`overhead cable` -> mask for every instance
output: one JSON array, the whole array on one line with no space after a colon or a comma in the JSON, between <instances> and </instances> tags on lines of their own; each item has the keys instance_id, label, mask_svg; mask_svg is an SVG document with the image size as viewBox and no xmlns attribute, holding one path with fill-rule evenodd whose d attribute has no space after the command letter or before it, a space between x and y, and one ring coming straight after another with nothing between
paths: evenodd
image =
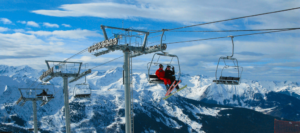
<instances>
[{"instance_id":1,"label":"overhead cable","mask_svg":"<svg viewBox=\"0 0 300 133\"><path fill-rule=\"evenodd\" d=\"M168 44L173 44L180 43L193 42L197 41L210 40L216 39L227 38L231 36L223 36L225 37L221 37L207 38L203 39L191 40L185 41L173 42L165 43ZM234 35L232 36L235 37L246 36L253 35L262 34L271 33L278 32L287 31L296 30L300 29L300 28L298 28L296 29L282 30L275 31L265 32L261 32L249 34Z\"/></svg>"},{"instance_id":2,"label":"overhead cable","mask_svg":"<svg viewBox=\"0 0 300 133\"><path fill-rule=\"evenodd\" d=\"M97 67L101 66L108 63L118 59L124 56L120 56L120 57L113 59L107 62L101 64L90 69L93 69Z\"/></svg>"},{"instance_id":3,"label":"overhead cable","mask_svg":"<svg viewBox=\"0 0 300 133\"><path fill-rule=\"evenodd\" d=\"M64 60L64 62L72 58L77 55L81 54L87 51L89 49L87 48L79 52L68 58Z\"/></svg>"},{"instance_id":4,"label":"overhead cable","mask_svg":"<svg viewBox=\"0 0 300 133\"><path fill-rule=\"evenodd\" d=\"M253 31L268 31L283 30L289 30L300 29L300 28L282 28L278 29L260 29L246 30L225 30L211 31L169 31L172 32L238 32Z\"/></svg>"},{"instance_id":5,"label":"overhead cable","mask_svg":"<svg viewBox=\"0 0 300 133\"><path fill-rule=\"evenodd\" d=\"M167 31L175 30L180 29L192 27L197 26L209 24L211 24L215 23L228 21L233 20L245 18L258 16L270 14L282 12L293 10L300 9L300 7L295 7L297 8L291 8L283 10L281 10L270 12L263 13L251 15L240 17L228 19L215 21L205 23L192 25L180 27L171 29L164 29ZM157 31L159 30L152 32L150 33L154 33L161 32L161 30Z\"/></svg>"}]
</instances>

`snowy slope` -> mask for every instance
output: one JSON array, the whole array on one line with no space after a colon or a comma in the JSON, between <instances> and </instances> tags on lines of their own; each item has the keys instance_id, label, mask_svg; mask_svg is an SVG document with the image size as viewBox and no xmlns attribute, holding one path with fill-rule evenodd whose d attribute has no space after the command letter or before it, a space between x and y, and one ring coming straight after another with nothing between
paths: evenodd
<instances>
[{"instance_id":1,"label":"snowy slope","mask_svg":"<svg viewBox=\"0 0 300 133\"><path fill-rule=\"evenodd\" d=\"M166 91L163 85L149 84L145 73L133 73L133 92L134 112L137 119L153 119L154 122L150 123L145 122L144 127L141 125L134 128L141 132L151 132L159 130L162 132L169 130L180 132L204 132L203 123L200 116L204 116L219 117L219 113L233 108L222 106L210 106L198 104L197 101L212 103L223 105L237 106L271 114L272 110L276 106L261 106L248 103L251 101L257 101L268 98L270 92L281 92L292 96L297 99L300 94L300 88L298 83L290 82L257 81L243 80L241 85L237 86L216 85L210 81L214 79L201 75L195 75L191 76L187 74L182 75L183 82L181 86L188 84L187 88L166 101L162 100ZM84 78L74 83L69 84L71 127L74 132L123 132L125 119L124 112L124 88L122 84L122 68L118 67L102 72L94 71L86 77L92 91L92 96L90 100L80 99L74 99L73 92L75 84L84 82ZM36 79L43 73L26 66L16 67L0 65L0 118L2 124L7 125L11 125L15 127L26 128L32 127L32 104L28 101L22 108L14 103L20 96L17 88L24 87L37 86ZM45 131L56 132L64 132L65 125L63 99L62 82L62 78L55 78L50 82L55 85L55 98L43 107L38 107L38 116L40 128ZM161 128L155 128L155 125L151 126L146 126L154 123L159 123ZM191 98L194 102L187 100ZM135 123L136 126L142 123Z\"/></svg>"}]
</instances>

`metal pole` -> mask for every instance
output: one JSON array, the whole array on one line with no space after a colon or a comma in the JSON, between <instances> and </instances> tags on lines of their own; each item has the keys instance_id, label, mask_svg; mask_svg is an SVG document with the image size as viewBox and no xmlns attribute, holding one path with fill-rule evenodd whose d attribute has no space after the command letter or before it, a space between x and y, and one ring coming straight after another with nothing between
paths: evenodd
<instances>
[{"instance_id":1,"label":"metal pole","mask_svg":"<svg viewBox=\"0 0 300 133\"><path fill-rule=\"evenodd\" d=\"M125 96L125 129L126 133L131 133L132 129L131 131L131 104L130 87L130 52L129 50L125 50L124 53L124 63L123 67L124 71L124 80Z\"/></svg>"},{"instance_id":2,"label":"metal pole","mask_svg":"<svg viewBox=\"0 0 300 133\"><path fill-rule=\"evenodd\" d=\"M32 101L33 105L33 114L34 118L33 116L34 126L34 133L38 133L37 119L37 113L36 100L34 100Z\"/></svg>"},{"instance_id":3,"label":"metal pole","mask_svg":"<svg viewBox=\"0 0 300 133\"><path fill-rule=\"evenodd\" d=\"M64 87L63 89L64 93L64 97L65 111L66 127L66 133L71 133L70 120L69 102L68 87L68 77L66 76L67 77L63 77Z\"/></svg>"}]
</instances>

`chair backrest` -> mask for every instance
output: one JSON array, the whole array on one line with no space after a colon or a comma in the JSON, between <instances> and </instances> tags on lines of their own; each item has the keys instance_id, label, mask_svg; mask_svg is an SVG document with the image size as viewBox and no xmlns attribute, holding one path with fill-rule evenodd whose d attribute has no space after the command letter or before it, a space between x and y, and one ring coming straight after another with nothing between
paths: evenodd
<instances>
[{"instance_id":1,"label":"chair backrest","mask_svg":"<svg viewBox=\"0 0 300 133\"><path fill-rule=\"evenodd\" d=\"M158 79L157 75L149 75L149 82L152 83L158 83L156 84L164 83L163 80Z\"/></svg>"}]
</instances>

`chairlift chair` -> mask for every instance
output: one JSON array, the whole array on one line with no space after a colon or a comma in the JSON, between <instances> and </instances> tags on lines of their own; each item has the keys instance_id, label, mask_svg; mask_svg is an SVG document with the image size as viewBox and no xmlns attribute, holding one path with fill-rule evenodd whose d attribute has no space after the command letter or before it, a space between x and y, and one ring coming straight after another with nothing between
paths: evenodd
<instances>
[{"instance_id":1,"label":"chairlift chair","mask_svg":"<svg viewBox=\"0 0 300 133\"><path fill-rule=\"evenodd\" d=\"M33 101L40 100L43 102L39 105L42 106L44 106L46 104L51 100L54 98L54 94L55 90L54 89L54 85L50 84L40 84L36 86L38 87L32 88L19 88L19 89L21 96L17 101L16 104L20 104L18 103L23 102L19 105L22 106L24 106L25 102L28 101ZM41 87L40 85L45 85ZM54 91L49 91L52 90Z\"/></svg>"},{"instance_id":2,"label":"chairlift chair","mask_svg":"<svg viewBox=\"0 0 300 133\"><path fill-rule=\"evenodd\" d=\"M43 83L39 85L43 85L44 88L47 88L42 90L44 91L36 96L38 97L36 98L40 98L43 99L41 105L39 106L44 106L46 104L51 100L53 99L55 94L53 93L55 93L55 89L53 84Z\"/></svg>"},{"instance_id":3,"label":"chairlift chair","mask_svg":"<svg viewBox=\"0 0 300 133\"><path fill-rule=\"evenodd\" d=\"M147 64L148 72L149 77L147 79L149 83L163 84L164 83L163 80L158 79L157 75L153 74L150 73L151 67L153 65L158 66L160 64L166 65L170 65L171 67L175 65L172 65L173 58L176 58L177 59L178 67L178 71L179 69L177 76L175 74L175 79L178 80L180 80L181 71L180 66L179 59L177 55L168 54L167 52L162 52L164 53L155 53L153 56L152 61ZM167 63L159 62L160 57L164 56L162 57L167 57L171 58L171 59L170 63ZM155 57L159 57L157 59L157 61L154 61Z\"/></svg>"},{"instance_id":4,"label":"chairlift chair","mask_svg":"<svg viewBox=\"0 0 300 133\"><path fill-rule=\"evenodd\" d=\"M215 77L216 79L212 81L215 82L217 84L234 85L238 85L240 84L241 74L242 76L243 67L240 67L238 64L238 60L235 58L233 58L234 52L234 47L233 36L230 36L232 41L232 54L231 56L221 57L219 58L215 74ZM237 69L237 76L234 77L230 76L224 76L223 73L224 70L229 69L227 68L232 68ZM220 77L218 79L218 68L221 60L223 61L225 66L222 69L220 73ZM231 62L235 65L227 65L228 63L226 65L226 61L233 61Z\"/></svg>"},{"instance_id":5,"label":"chairlift chair","mask_svg":"<svg viewBox=\"0 0 300 133\"><path fill-rule=\"evenodd\" d=\"M55 91L54 85L53 84L43 83L41 85L40 83L37 87L37 89L42 88L44 88L42 93L38 94L37 95L38 98L42 98L43 96L47 96L48 100L50 97L51 99L54 98L54 94L53 94ZM53 92L52 93L50 92L52 89ZM43 86L44 87L39 87L39 86ZM47 93L44 93L45 92Z\"/></svg>"},{"instance_id":6,"label":"chairlift chair","mask_svg":"<svg viewBox=\"0 0 300 133\"><path fill-rule=\"evenodd\" d=\"M89 84L86 83L86 75L85 77L85 82L80 84L77 84L75 85L73 93L74 93L73 96L74 94L74 98L90 98L91 96L91 90ZM85 68L87 68L87 65L89 64L85 64Z\"/></svg>"},{"instance_id":7,"label":"chairlift chair","mask_svg":"<svg viewBox=\"0 0 300 133\"><path fill-rule=\"evenodd\" d=\"M74 93L73 91L74 95L74 98L90 98L91 96L91 90L89 86L89 84L83 83L81 84L76 84L74 88Z\"/></svg>"}]
</instances>

